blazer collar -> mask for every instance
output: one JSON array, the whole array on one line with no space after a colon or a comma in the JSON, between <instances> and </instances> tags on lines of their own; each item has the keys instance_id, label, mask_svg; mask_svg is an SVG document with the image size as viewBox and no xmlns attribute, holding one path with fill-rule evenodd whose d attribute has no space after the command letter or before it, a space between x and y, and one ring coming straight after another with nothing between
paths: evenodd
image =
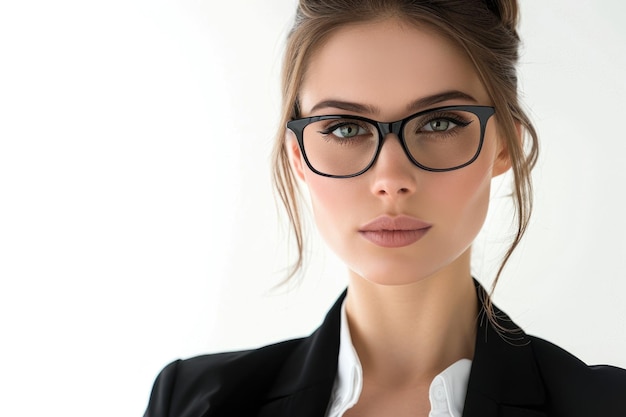
<instances>
[{"instance_id":1,"label":"blazer collar","mask_svg":"<svg viewBox=\"0 0 626 417\"><path fill-rule=\"evenodd\" d=\"M535 360L531 340L506 314L494 306L496 325L489 321L483 308L479 314L475 351L464 408L463 417L516 416L543 416L538 411L546 401L546 394L543 382ZM481 302L487 298L487 293L481 285L476 283L477 294Z\"/></svg>"},{"instance_id":2,"label":"blazer collar","mask_svg":"<svg viewBox=\"0 0 626 417\"><path fill-rule=\"evenodd\" d=\"M341 306L348 291L344 291L327 314L323 324L312 334L303 340L286 359L273 385L268 392L266 405L261 411L259 416L268 416L276 417L280 416L319 417L325 416L326 411L337 372L337 363L339 351L339 339L341 320Z\"/></svg>"},{"instance_id":3,"label":"blazer collar","mask_svg":"<svg viewBox=\"0 0 626 417\"><path fill-rule=\"evenodd\" d=\"M479 314L475 351L463 413L463 417L537 417L545 415L537 411L546 401L546 392L534 356L530 339L506 314L494 306L495 317L498 329L487 318L483 308ZM310 336L304 339L286 359L274 386L268 392L266 409L260 414L269 416L296 415L304 417L313 416L324 417L337 371L337 361L339 349L341 306L347 292L345 290L330 310L321 326ZM476 288L480 302L486 299L487 293L477 281Z\"/></svg>"}]
</instances>

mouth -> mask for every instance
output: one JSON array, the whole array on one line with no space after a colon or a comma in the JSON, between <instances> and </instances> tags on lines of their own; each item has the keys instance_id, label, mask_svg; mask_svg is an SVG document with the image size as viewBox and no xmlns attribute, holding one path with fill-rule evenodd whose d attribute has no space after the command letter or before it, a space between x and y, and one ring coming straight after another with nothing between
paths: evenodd
<instances>
[{"instance_id":1,"label":"mouth","mask_svg":"<svg viewBox=\"0 0 626 417\"><path fill-rule=\"evenodd\" d=\"M396 248L410 245L420 240L430 229L432 225L422 220L408 216L402 216L394 217L386 216L381 216L362 226L358 231L361 236L375 245L387 248Z\"/></svg>"}]
</instances>

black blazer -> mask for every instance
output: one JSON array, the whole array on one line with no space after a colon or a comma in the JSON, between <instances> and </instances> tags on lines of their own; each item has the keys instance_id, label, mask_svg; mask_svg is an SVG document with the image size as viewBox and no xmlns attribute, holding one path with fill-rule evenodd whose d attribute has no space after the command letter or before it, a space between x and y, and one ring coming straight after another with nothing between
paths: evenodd
<instances>
[{"instance_id":1,"label":"black blazer","mask_svg":"<svg viewBox=\"0 0 626 417\"><path fill-rule=\"evenodd\" d=\"M253 350L201 356L171 363L161 371L155 382L145 417L248 417L324 417L337 371L340 325L340 308L345 292L331 309L322 325L309 337L287 341ZM626 417L626 370L608 366L588 366L560 348L544 340L524 334L504 313L496 309L499 324L512 332L504 335L498 333L482 312L478 324L475 353L470 374L463 417ZM483 287L478 287L479 295L484 296Z\"/></svg>"}]
</instances>

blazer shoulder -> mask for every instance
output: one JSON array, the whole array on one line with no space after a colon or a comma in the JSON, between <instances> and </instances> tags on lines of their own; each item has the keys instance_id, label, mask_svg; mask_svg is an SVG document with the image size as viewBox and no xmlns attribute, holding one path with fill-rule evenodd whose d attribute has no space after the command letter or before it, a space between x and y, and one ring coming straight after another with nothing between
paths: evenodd
<instances>
[{"instance_id":1,"label":"blazer shoulder","mask_svg":"<svg viewBox=\"0 0 626 417\"><path fill-rule=\"evenodd\" d=\"M156 417L175 416L179 417L210 416L226 407L243 416L247 414L246 408L256 403L255 399L262 398L270 383L280 371L285 358L298 346L303 339L293 339L255 349L203 355L171 362L160 372L155 381L144 417Z\"/></svg>"},{"instance_id":2,"label":"blazer shoulder","mask_svg":"<svg viewBox=\"0 0 626 417\"><path fill-rule=\"evenodd\" d=\"M626 415L626 370L617 367L606 365L599 365L589 366L565 350L543 339L533 336L529 336L540 372L548 394L548 399L557 416Z\"/></svg>"},{"instance_id":3,"label":"blazer shoulder","mask_svg":"<svg viewBox=\"0 0 626 417\"><path fill-rule=\"evenodd\" d=\"M173 362L164 368L156 379L145 417L161 417L270 416L274 417L296 415L293 410L298 410L298 416L321 415L325 412L337 371L341 305L345 296L345 290L328 313L322 325L307 337L288 340L251 350L205 355Z\"/></svg>"}]
</instances>

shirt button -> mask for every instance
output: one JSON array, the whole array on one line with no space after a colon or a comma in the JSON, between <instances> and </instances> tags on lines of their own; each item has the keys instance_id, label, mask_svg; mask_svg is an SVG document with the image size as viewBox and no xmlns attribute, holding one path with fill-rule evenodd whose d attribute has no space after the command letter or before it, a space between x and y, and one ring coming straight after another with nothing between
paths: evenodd
<instances>
[{"instance_id":1,"label":"shirt button","mask_svg":"<svg viewBox=\"0 0 626 417\"><path fill-rule=\"evenodd\" d=\"M438 401L445 401L445 396L446 398L445 391L442 387L437 387L435 391L435 396Z\"/></svg>"}]
</instances>

